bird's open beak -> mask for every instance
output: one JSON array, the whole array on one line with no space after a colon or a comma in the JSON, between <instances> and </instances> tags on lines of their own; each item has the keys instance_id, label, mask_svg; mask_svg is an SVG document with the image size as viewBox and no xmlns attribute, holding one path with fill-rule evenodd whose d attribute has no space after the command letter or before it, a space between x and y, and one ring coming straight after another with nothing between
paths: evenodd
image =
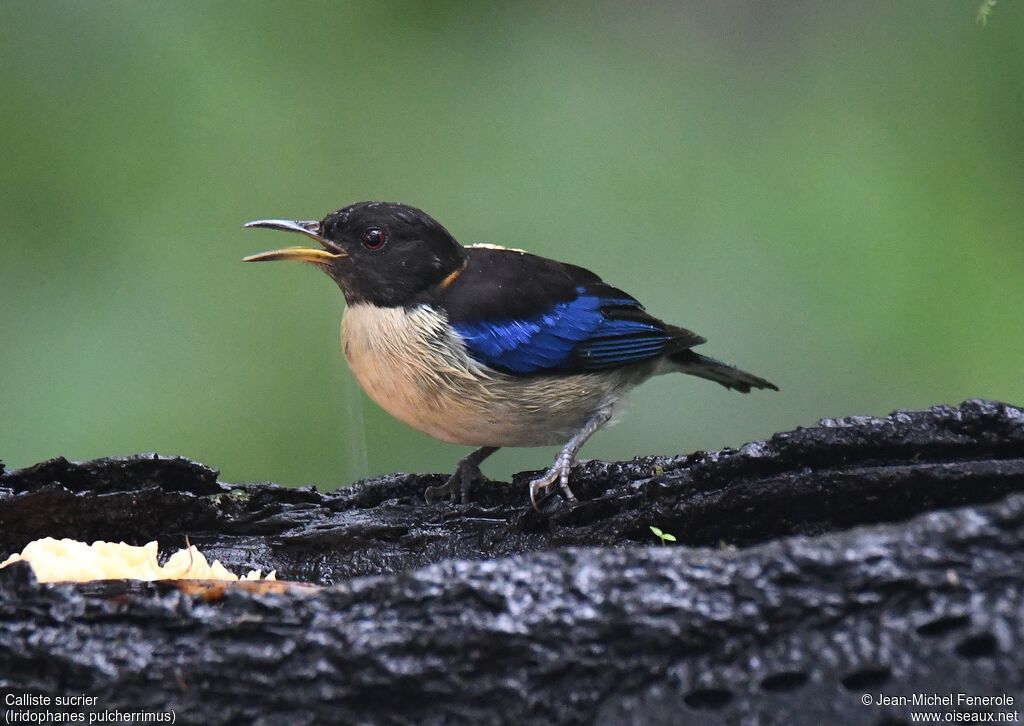
<instances>
[{"instance_id":1,"label":"bird's open beak","mask_svg":"<svg viewBox=\"0 0 1024 726\"><path fill-rule=\"evenodd\" d=\"M286 260L291 260L317 264L324 264L348 256L346 252L338 247L332 242L321 236L320 225L319 221L299 221L270 219L251 221L245 224L243 228L265 228L300 233L320 243L324 249L300 247L292 247L264 252L243 258L247 262Z\"/></svg>"}]
</instances>

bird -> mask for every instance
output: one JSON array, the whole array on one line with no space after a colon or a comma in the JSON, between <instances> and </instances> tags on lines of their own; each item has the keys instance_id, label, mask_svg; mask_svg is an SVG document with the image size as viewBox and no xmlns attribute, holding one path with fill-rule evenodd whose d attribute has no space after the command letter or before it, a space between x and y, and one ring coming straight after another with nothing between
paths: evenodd
<instances>
[{"instance_id":1,"label":"bird","mask_svg":"<svg viewBox=\"0 0 1024 726\"><path fill-rule=\"evenodd\" d=\"M446 496L453 502L467 502L474 484L484 479L479 465L501 447L563 446L550 467L529 482L529 496L534 509L557 488L571 505L577 501L569 485L570 471L583 444L619 413L625 394L652 376L680 371L743 393L756 389L779 389L767 380L692 350L706 341L704 337L650 315L635 297L605 282L590 270L520 250L488 244L463 245L426 211L401 203L369 201L346 205L319 220L259 219L243 226L297 233L316 241L317 247L293 246L244 257L245 262L290 260L316 265L339 286L346 302L341 325L341 345L350 370L369 398L395 418L443 442L477 447L460 461L445 483L425 490L427 503Z\"/></svg>"}]
</instances>

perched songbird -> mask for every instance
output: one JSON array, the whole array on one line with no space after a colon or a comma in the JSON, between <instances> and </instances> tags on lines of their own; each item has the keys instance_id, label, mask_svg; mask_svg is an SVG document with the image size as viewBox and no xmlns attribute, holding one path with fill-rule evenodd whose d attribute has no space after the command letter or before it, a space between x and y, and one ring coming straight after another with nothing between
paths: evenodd
<instances>
[{"instance_id":1,"label":"perched songbird","mask_svg":"<svg viewBox=\"0 0 1024 726\"><path fill-rule=\"evenodd\" d=\"M245 261L294 260L316 264L338 284L347 302L341 328L343 350L353 374L367 394L394 417L442 441L480 447L462 460L445 485L427 489L427 500L443 494L464 500L480 475L480 463L499 448L564 444L552 466L528 486L533 505L557 483L568 500L575 500L568 484L570 468L585 441L612 418L623 396L633 387L656 374L682 371L745 393L754 388L778 389L768 381L691 350L705 338L652 317L634 297L606 283L586 269L517 250L487 245L462 246L441 224L419 209L398 203L364 202L346 206L317 221L258 220L244 226L296 232L319 242L320 248L292 247L250 256Z\"/></svg>"}]
</instances>

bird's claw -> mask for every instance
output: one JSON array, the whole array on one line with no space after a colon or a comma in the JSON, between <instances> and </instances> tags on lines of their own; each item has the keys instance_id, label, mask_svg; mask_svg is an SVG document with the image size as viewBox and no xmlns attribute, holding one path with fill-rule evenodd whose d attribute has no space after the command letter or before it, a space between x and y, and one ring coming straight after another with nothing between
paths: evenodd
<instances>
[{"instance_id":1,"label":"bird's claw","mask_svg":"<svg viewBox=\"0 0 1024 726\"><path fill-rule=\"evenodd\" d=\"M445 484L427 487L424 492L425 503L430 504L446 495L452 503L459 501L464 504L468 503L470 492L475 482L485 479L478 465L463 459L458 465L455 472L449 477Z\"/></svg>"},{"instance_id":2,"label":"bird's claw","mask_svg":"<svg viewBox=\"0 0 1024 726\"><path fill-rule=\"evenodd\" d=\"M539 511L539 503L545 499L550 493L548 490L558 483L563 494L570 503L576 503L576 498L568 484L570 467L572 462L570 458L560 454L555 462L543 475L530 481L529 486L530 499L534 510Z\"/></svg>"}]
</instances>

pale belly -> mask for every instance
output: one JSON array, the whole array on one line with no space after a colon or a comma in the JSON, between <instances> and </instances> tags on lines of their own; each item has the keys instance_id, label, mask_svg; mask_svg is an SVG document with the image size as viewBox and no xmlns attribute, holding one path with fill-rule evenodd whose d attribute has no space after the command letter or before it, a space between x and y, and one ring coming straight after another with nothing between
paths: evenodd
<instances>
[{"instance_id":1,"label":"pale belly","mask_svg":"<svg viewBox=\"0 0 1024 726\"><path fill-rule=\"evenodd\" d=\"M627 390L653 373L651 367L636 366L607 373L521 377L512 376L484 367L466 356L458 342L450 339L443 317L425 307L413 309L380 308L366 304L347 307L342 322L342 346L351 371L367 395L395 418L441 441L474 446L529 446L563 444L601 408L614 405Z\"/></svg>"}]
</instances>

